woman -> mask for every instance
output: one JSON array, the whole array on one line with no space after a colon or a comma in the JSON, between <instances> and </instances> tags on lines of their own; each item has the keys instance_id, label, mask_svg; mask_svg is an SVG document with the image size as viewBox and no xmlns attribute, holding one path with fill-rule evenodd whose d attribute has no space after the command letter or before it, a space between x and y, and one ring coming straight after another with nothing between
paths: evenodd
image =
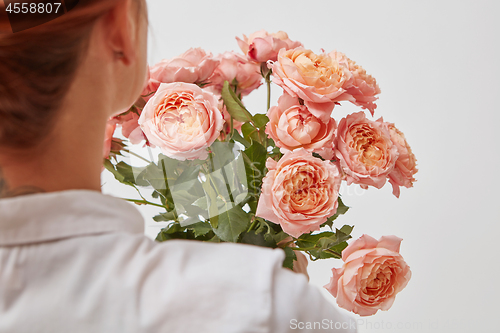
<instances>
[{"instance_id":1,"label":"woman","mask_svg":"<svg viewBox=\"0 0 500 333\"><path fill-rule=\"evenodd\" d=\"M0 34L0 332L287 332L291 330L314 331L318 328L343 332L354 332L353 325L325 300L316 288L309 286L305 276L282 268L283 252L246 245L205 243L190 241L174 241L158 244L143 236L143 220L137 210L127 202L100 194L100 177L105 126L108 118L131 105L140 94L146 78L147 23L146 6L142 0L80 0L75 8L55 20L21 32ZM236 268L234 262L245 263Z\"/></svg>"}]
</instances>

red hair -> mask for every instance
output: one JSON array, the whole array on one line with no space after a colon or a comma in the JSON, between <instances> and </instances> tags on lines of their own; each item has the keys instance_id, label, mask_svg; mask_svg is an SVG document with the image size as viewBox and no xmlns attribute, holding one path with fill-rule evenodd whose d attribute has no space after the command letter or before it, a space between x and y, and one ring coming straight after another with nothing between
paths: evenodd
<instances>
[{"instance_id":1,"label":"red hair","mask_svg":"<svg viewBox=\"0 0 500 333\"><path fill-rule=\"evenodd\" d=\"M60 17L42 25L16 33L3 33L0 29L0 147L21 148L33 147L49 133L54 123L63 100L73 80L78 67L86 52L89 38L92 28L96 21L122 0L80 0L76 7ZM0 15L0 27L5 27L5 19ZM0 12L5 8L2 0L0 0Z\"/></svg>"}]
</instances>

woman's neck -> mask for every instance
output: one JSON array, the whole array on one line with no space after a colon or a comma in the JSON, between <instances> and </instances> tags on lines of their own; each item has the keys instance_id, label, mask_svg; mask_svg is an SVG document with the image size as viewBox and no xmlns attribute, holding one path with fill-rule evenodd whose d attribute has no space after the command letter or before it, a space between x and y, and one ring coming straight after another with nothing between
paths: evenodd
<instances>
[{"instance_id":1,"label":"woman's neck","mask_svg":"<svg viewBox=\"0 0 500 333\"><path fill-rule=\"evenodd\" d=\"M41 192L51 192L75 189L83 189L100 191L101 187L100 175L102 170L104 134L107 118L110 113L106 108L108 99L94 91L89 91L87 86L74 95L63 104L64 111L59 118L52 131L34 147L27 149L15 149L9 148L0 150L0 197L9 197Z\"/></svg>"},{"instance_id":2,"label":"woman's neck","mask_svg":"<svg viewBox=\"0 0 500 333\"><path fill-rule=\"evenodd\" d=\"M100 191L100 176L103 157L88 148L92 147L102 155L102 142L100 145L95 143L77 140L77 134L75 137L53 141L49 140L48 145L42 150L37 151L27 150L0 156L0 198L11 197L35 193L60 191L74 189L84 189Z\"/></svg>"}]
</instances>

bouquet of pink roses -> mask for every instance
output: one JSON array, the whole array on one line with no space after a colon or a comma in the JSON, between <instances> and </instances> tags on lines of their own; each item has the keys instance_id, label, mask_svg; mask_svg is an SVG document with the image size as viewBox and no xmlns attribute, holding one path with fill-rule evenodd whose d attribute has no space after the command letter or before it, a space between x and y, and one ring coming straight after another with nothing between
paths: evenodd
<instances>
[{"instance_id":1,"label":"bouquet of pink roses","mask_svg":"<svg viewBox=\"0 0 500 333\"><path fill-rule=\"evenodd\" d=\"M105 150L105 166L119 181L136 189L142 198L127 200L140 204L154 205L164 210L153 220L171 222L158 235L157 240L186 239L213 242L236 242L283 249L286 255L283 266L293 269L297 250L306 253L311 260L335 258L344 260L343 267L332 270L333 276L325 287L336 298L339 306L364 316L390 308L396 294L405 287L412 273L399 252L401 239L394 236L384 236L378 241L366 235L348 245L353 226L337 227L337 218L348 210L340 198L339 190L342 182L380 188L389 180L395 196L400 197L400 187L412 187L417 170L415 157L402 132L391 123L368 119L362 110L337 121L332 116L332 111L344 101L350 102L374 114L379 88L375 79L353 61L340 52L316 53L304 48L300 42L291 41L283 31L273 34L260 31L237 40L243 54L228 52L215 57L201 49L192 49L170 60L164 60L150 68L150 76L142 96L132 108L109 120ZM250 114L241 99L260 86L265 81L268 94L266 114ZM131 151L128 141L112 137L117 125L121 126L122 135L132 144L162 150L158 157L145 158ZM270 106L270 85L272 81L284 90L276 106ZM123 158L134 155L148 162L143 166L132 166ZM152 188L152 199L146 199L140 189Z\"/></svg>"}]
</instances>

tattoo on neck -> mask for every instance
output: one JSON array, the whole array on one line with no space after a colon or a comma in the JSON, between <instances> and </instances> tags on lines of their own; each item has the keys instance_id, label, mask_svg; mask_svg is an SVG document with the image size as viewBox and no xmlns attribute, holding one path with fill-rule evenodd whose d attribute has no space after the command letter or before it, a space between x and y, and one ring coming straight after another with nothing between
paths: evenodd
<instances>
[{"instance_id":1,"label":"tattoo on neck","mask_svg":"<svg viewBox=\"0 0 500 333\"><path fill-rule=\"evenodd\" d=\"M8 184L5 178L1 167L0 168L0 199L4 198L8 198L37 193L41 193L46 192L42 189L34 186L23 186L11 189Z\"/></svg>"}]
</instances>

